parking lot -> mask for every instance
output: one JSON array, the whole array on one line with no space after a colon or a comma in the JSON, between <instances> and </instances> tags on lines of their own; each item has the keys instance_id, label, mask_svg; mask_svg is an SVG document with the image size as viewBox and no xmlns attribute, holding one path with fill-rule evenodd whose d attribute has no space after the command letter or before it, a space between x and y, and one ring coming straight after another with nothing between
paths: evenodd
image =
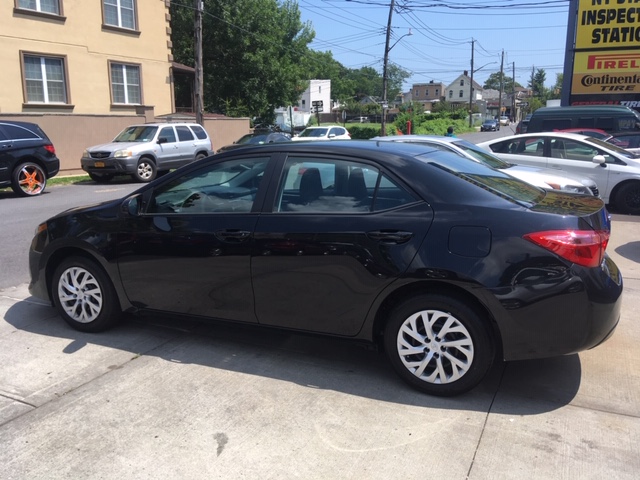
<instances>
[{"instance_id":1,"label":"parking lot","mask_svg":"<svg viewBox=\"0 0 640 480\"><path fill-rule=\"evenodd\" d=\"M427 396L411 390L397 378L383 356L342 341L220 325L207 326L160 318L132 319L105 334L82 334L67 327L52 308L28 296L25 283L0 290L0 474L2 479L67 478L236 478L374 479L405 478L500 479L519 478L556 479L595 478L635 479L640 468L640 355L636 346L640 340L640 218L614 215L612 239L608 249L626 278L621 322L612 339L594 350L566 357L496 365L482 385L464 396L446 399Z\"/></svg>"}]
</instances>

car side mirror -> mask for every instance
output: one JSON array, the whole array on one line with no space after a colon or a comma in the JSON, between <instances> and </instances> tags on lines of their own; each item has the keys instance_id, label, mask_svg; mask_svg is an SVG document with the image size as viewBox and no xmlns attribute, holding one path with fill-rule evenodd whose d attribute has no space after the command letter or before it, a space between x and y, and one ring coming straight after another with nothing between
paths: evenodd
<instances>
[{"instance_id":1,"label":"car side mirror","mask_svg":"<svg viewBox=\"0 0 640 480\"><path fill-rule=\"evenodd\" d=\"M168 139L165 137L159 137L157 141L158 144L168 143Z\"/></svg>"},{"instance_id":2,"label":"car side mirror","mask_svg":"<svg viewBox=\"0 0 640 480\"><path fill-rule=\"evenodd\" d=\"M600 165L604 165L606 162L605 156L603 155L597 154L599 155L595 155L592 160L594 164L595 163Z\"/></svg>"},{"instance_id":3,"label":"car side mirror","mask_svg":"<svg viewBox=\"0 0 640 480\"><path fill-rule=\"evenodd\" d=\"M142 194L138 194L124 200L122 204L120 209L122 214L133 216L139 216L141 212L142 200Z\"/></svg>"}]
</instances>

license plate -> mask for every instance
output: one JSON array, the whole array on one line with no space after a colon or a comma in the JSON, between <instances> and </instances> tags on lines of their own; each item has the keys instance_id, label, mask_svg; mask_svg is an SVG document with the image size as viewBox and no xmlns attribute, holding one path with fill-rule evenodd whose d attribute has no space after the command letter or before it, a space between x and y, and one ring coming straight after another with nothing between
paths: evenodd
<instances>
[{"instance_id":1,"label":"license plate","mask_svg":"<svg viewBox=\"0 0 640 480\"><path fill-rule=\"evenodd\" d=\"M94 163L94 167L99 168L105 167L105 163L101 161L97 161Z\"/></svg>"}]
</instances>

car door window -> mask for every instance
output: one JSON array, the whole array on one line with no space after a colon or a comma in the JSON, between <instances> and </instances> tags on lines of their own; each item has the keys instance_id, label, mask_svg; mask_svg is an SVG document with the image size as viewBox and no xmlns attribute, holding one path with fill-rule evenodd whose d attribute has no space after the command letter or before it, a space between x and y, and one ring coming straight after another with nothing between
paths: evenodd
<instances>
[{"instance_id":1,"label":"car door window","mask_svg":"<svg viewBox=\"0 0 640 480\"><path fill-rule=\"evenodd\" d=\"M194 138L193 134L190 129L186 126L176 126L176 130L178 135L178 138L180 142L188 141L192 141Z\"/></svg>"},{"instance_id":2,"label":"car door window","mask_svg":"<svg viewBox=\"0 0 640 480\"><path fill-rule=\"evenodd\" d=\"M154 191L148 204L147 213L176 214L237 213L251 212L257 192L263 178L268 158L261 157L232 160L211 165L191 171L160 186Z\"/></svg>"},{"instance_id":3,"label":"car door window","mask_svg":"<svg viewBox=\"0 0 640 480\"><path fill-rule=\"evenodd\" d=\"M173 127L163 127L160 132L158 136L158 139L165 138L166 140L165 144L166 143L175 143L176 141L176 136Z\"/></svg>"},{"instance_id":4,"label":"car door window","mask_svg":"<svg viewBox=\"0 0 640 480\"><path fill-rule=\"evenodd\" d=\"M564 149L566 156L560 158L566 158L572 160L576 160L586 162L592 162L594 156L598 155L598 151L597 148L589 146L589 145L571 140L562 140L564 145Z\"/></svg>"},{"instance_id":5,"label":"car door window","mask_svg":"<svg viewBox=\"0 0 640 480\"><path fill-rule=\"evenodd\" d=\"M11 125L5 124L3 127L10 139L19 140L40 139L35 133L30 130L20 126L15 125Z\"/></svg>"},{"instance_id":6,"label":"car door window","mask_svg":"<svg viewBox=\"0 0 640 480\"><path fill-rule=\"evenodd\" d=\"M415 197L381 172L378 168L363 163L340 160L325 160L290 157L285 164L280 190L273 211L278 212L305 213L343 213L366 212L385 210L416 201Z\"/></svg>"}]
</instances>

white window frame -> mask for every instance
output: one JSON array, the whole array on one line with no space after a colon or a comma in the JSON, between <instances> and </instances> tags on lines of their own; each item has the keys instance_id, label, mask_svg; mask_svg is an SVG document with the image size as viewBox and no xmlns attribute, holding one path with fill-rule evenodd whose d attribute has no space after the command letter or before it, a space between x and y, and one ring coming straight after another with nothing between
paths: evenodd
<instances>
[{"instance_id":1,"label":"white window frame","mask_svg":"<svg viewBox=\"0 0 640 480\"><path fill-rule=\"evenodd\" d=\"M109 62L109 75L111 95L112 103L119 105L143 105L141 70L140 65L113 62ZM129 97L131 93L128 88L135 86L127 82L127 69L130 68L137 69L138 75L138 82L137 86L139 91L139 102L132 102ZM120 102L116 101L114 89L114 85L123 85L124 93L124 102ZM123 83L115 83L112 74L113 68L117 68L120 67L122 72Z\"/></svg>"},{"instance_id":2,"label":"white window frame","mask_svg":"<svg viewBox=\"0 0 640 480\"><path fill-rule=\"evenodd\" d=\"M21 5L21 0L17 0L16 8L26 10L33 11L49 15L56 15L61 16L61 0L55 0L54 4L58 7L56 12L50 12L42 9L42 0L30 0L35 2L35 8L31 8L30 6Z\"/></svg>"},{"instance_id":3,"label":"white window frame","mask_svg":"<svg viewBox=\"0 0 640 480\"><path fill-rule=\"evenodd\" d=\"M122 11L129 8L122 6L122 0L110 0L116 4L111 3L107 4L111 7L115 7L117 12L117 24L107 23L106 6L106 0L102 0L103 16L104 24L109 26L131 30L137 30L137 4L136 0L132 0L132 8L133 26L124 26L122 20Z\"/></svg>"},{"instance_id":4,"label":"white window frame","mask_svg":"<svg viewBox=\"0 0 640 480\"><path fill-rule=\"evenodd\" d=\"M25 102L29 104L56 104L65 105L69 103L69 98L67 81L66 62L65 57L59 56L53 56L30 53L24 53L22 56L23 72L23 77L25 92ZM48 89L49 83L58 82L57 80L49 80L47 77L46 64L46 60L55 60L59 61L62 72L62 82L64 100L60 101L51 101L49 98L49 93ZM26 58L34 58L39 60L40 66L41 78L37 79L33 79L27 78L26 67ZM42 83L43 97L43 101L29 99L27 81L39 81Z\"/></svg>"}]
</instances>

